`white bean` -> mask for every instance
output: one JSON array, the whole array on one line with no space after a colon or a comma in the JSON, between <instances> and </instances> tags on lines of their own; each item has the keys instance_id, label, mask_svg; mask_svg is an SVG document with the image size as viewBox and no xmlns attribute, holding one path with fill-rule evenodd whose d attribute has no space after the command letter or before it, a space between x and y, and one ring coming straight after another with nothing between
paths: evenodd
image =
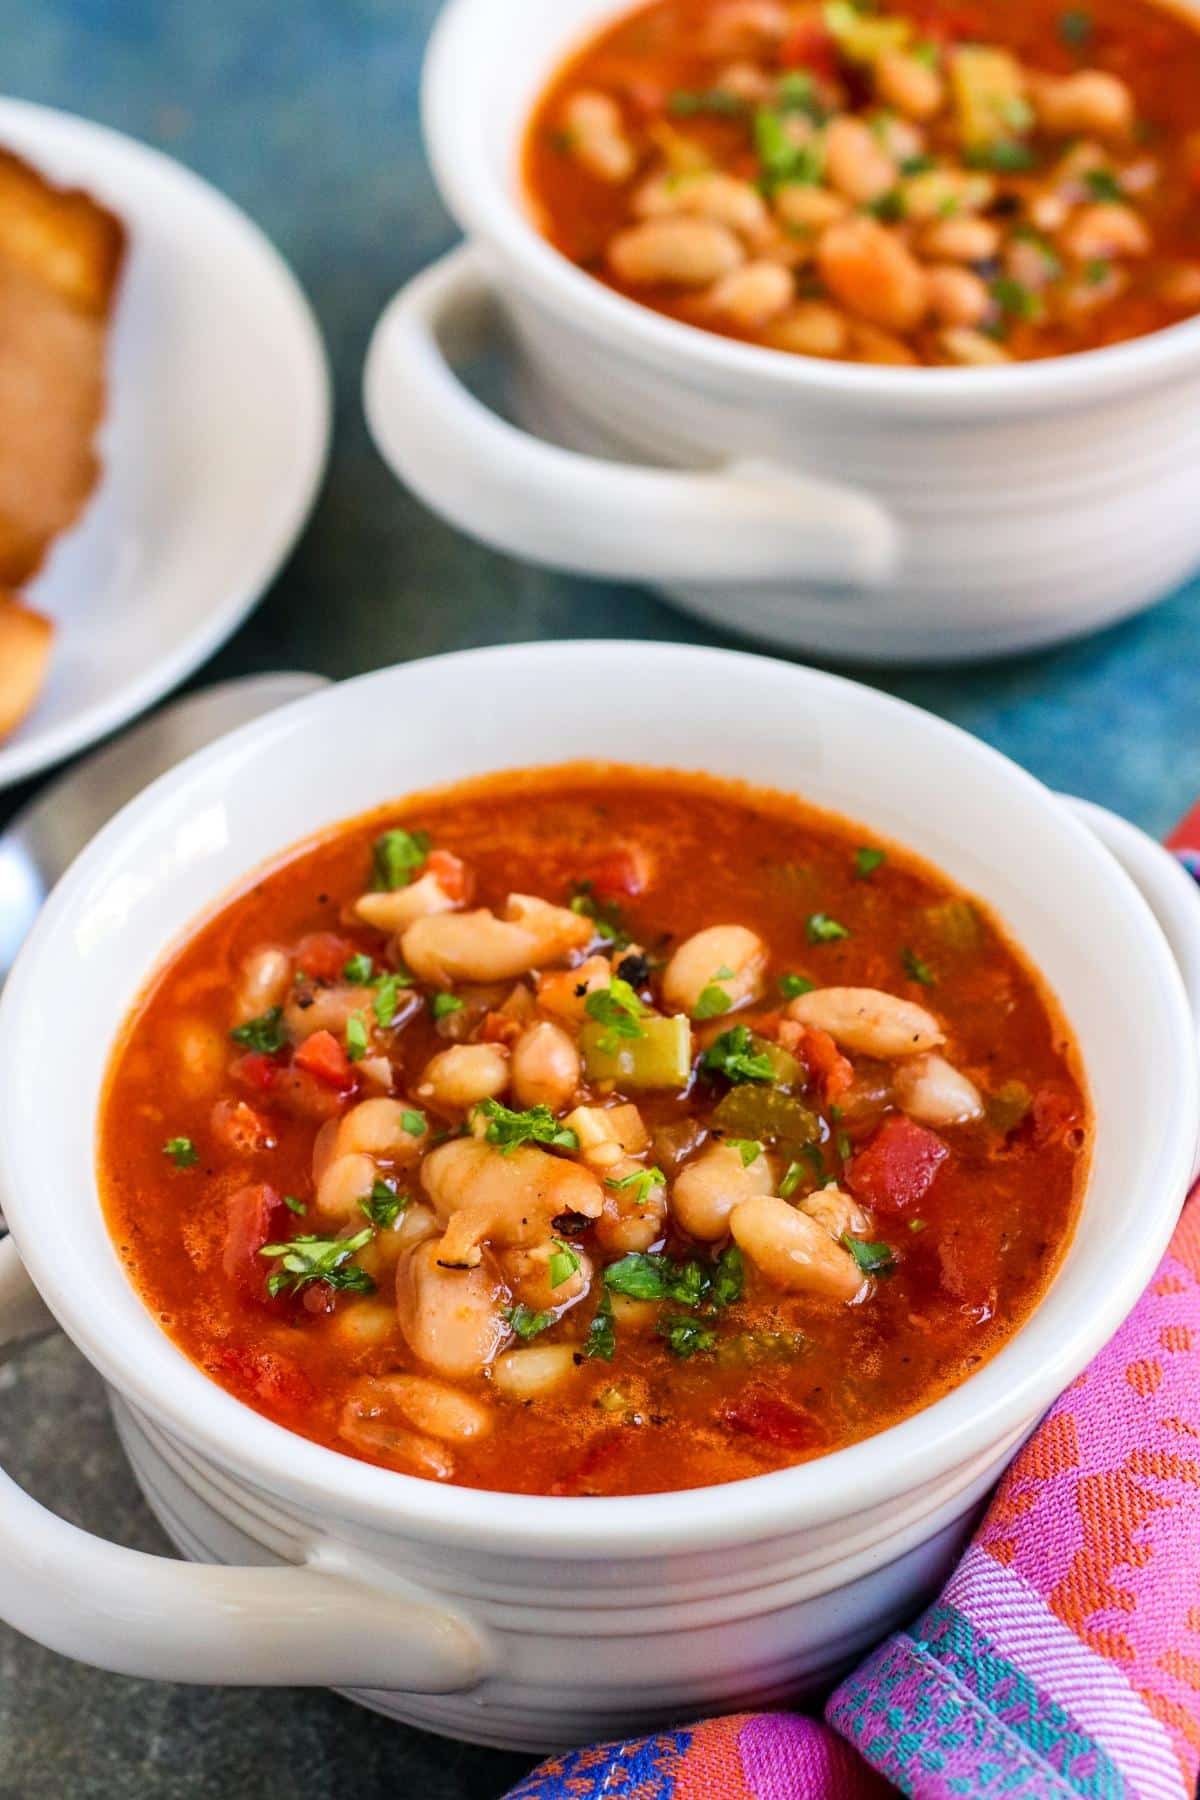
<instances>
[{"instance_id":1,"label":"white bean","mask_svg":"<svg viewBox=\"0 0 1200 1800\"><path fill-rule=\"evenodd\" d=\"M362 986L344 984L335 986L292 989L284 1005L284 1023L291 1039L298 1044L320 1030L325 1030L339 1038L343 1036L350 1017L359 1011L369 1016L370 994Z\"/></svg>"},{"instance_id":2,"label":"white bean","mask_svg":"<svg viewBox=\"0 0 1200 1800\"><path fill-rule=\"evenodd\" d=\"M991 305L991 296L987 285L970 270L950 264L932 266L927 272L927 290L930 306L936 318L949 325L976 325L986 317Z\"/></svg>"},{"instance_id":3,"label":"white bean","mask_svg":"<svg viewBox=\"0 0 1200 1800\"><path fill-rule=\"evenodd\" d=\"M579 1086L581 1071L579 1052L574 1039L560 1025L544 1020L529 1025L515 1042L512 1052L511 1077L513 1096L517 1106L524 1109L544 1104L557 1114L571 1103Z\"/></svg>"},{"instance_id":4,"label":"white bean","mask_svg":"<svg viewBox=\"0 0 1200 1800\"><path fill-rule=\"evenodd\" d=\"M444 1239L431 1239L419 1245L399 1266L396 1279L397 1317L408 1346L419 1360L443 1375L459 1378L478 1373L492 1361L509 1334L503 1313L512 1296L491 1265L482 1262L469 1269L442 1266Z\"/></svg>"},{"instance_id":5,"label":"white bean","mask_svg":"<svg viewBox=\"0 0 1200 1800\"><path fill-rule=\"evenodd\" d=\"M428 1479L450 1481L455 1471L454 1457L443 1445L391 1422L381 1409L375 1408L369 1400L351 1399L344 1405L339 1422L339 1436L353 1447L404 1471L411 1472Z\"/></svg>"},{"instance_id":6,"label":"white bean","mask_svg":"<svg viewBox=\"0 0 1200 1800\"><path fill-rule=\"evenodd\" d=\"M288 953L278 947L263 947L248 955L241 967L235 1004L236 1022L240 1024L257 1017L282 1001L291 982L292 961Z\"/></svg>"},{"instance_id":7,"label":"white bean","mask_svg":"<svg viewBox=\"0 0 1200 1800\"><path fill-rule=\"evenodd\" d=\"M507 1153L475 1137L450 1140L429 1153L421 1166L421 1180L441 1220L448 1222L443 1255L450 1263L474 1265L480 1260L480 1245L486 1240L502 1247L525 1246L548 1238L553 1219L571 1211L597 1219L605 1202L595 1177L579 1165L525 1144Z\"/></svg>"},{"instance_id":8,"label":"white bean","mask_svg":"<svg viewBox=\"0 0 1200 1800\"><path fill-rule=\"evenodd\" d=\"M1082 207L1072 214L1060 235L1060 241L1068 254L1082 261L1099 260L1114 257L1145 255L1151 247L1150 233L1142 217L1131 208L1119 203L1104 203Z\"/></svg>"},{"instance_id":9,"label":"white bean","mask_svg":"<svg viewBox=\"0 0 1200 1800\"><path fill-rule=\"evenodd\" d=\"M610 266L618 279L632 286L670 284L688 287L706 287L735 268L746 258L738 239L728 228L712 220L674 216L648 220L619 232L609 243L607 254Z\"/></svg>"},{"instance_id":10,"label":"white bean","mask_svg":"<svg viewBox=\"0 0 1200 1800\"><path fill-rule=\"evenodd\" d=\"M824 357L836 357L846 354L849 338L849 329L845 317L834 308L820 301L801 301L773 324L768 334L768 341L774 347L791 353Z\"/></svg>"},{"instance_id":11,"label":"white bean","mask_svg":"<svg viewBox=\"0 0 1200 1800\"><path fill-rule=\"evenodd\" d=\"M855 217L831 225L820 240L817 256L818 268L833 297L860 317L889 331L907 332L921 322L928 308L925 272L900 239L871 217Z\"/></svg>"},{"instance_id":12,"label":"white bean","mask_svg":"<svg viewBox=\"0 0 1200 1800\"><path fill-rule=\"evenodd\" d=\"M636 168L636 153L626 134L621 109L611 97L599 92L584 90L572 95L564 108L563 124L571 154L593 175L604 181L618 183L628 179Z\"/></svg>"},{"instance_id":13,"label":"white bean","mask_svg":"<svg viewBox=\"0 0 1200 1800\"><path fill-rule=\"evenodd\" d=\"M751 183L717 171L671 177L657 176L642 186L634 197L633 210L638 217L646 219L685 215L714 221L750 240L760 239L768 227L769 213L763 197Z\"/></svg>"},{"instance_id":14,"label":"white bean","mask_svg":"<svg viewBox=\"0 0 1200 1800\"><path fill-rule=\"evenodd\" d=\"M989 260L997 254L1000 242L999 228L991 221L976 217L965 216L934 221L925 228L920 239L920 252L934 260L969 263Z\"/></svg>"},{"instance_id":15,"label":"white bean","mask_svg":"<svg viewBox=\"0 0 1200 1800\"><path fill-rule=\"evenodd\" d=\"M582 1248L568 1240L549 1239L542 1243L501 1253L500 1263L506 1278L515 1295L535 1312L564 1309L585 1295L590 1287L593 1270L591 1259Z\"/></svg>"},{"instance_id":16,"label":"white bean","mask_svg":"<svg viewBox=\"0 0 1200 1800\"><path fill-rule=\"evenodd\" d=\"M934 1048L946 1041L938 1022L929 1012L912 1002L879 990L868 988L832 987L816 989L789 1002L786 1015L802 1024L826 1031L842 1049L888 1061Z\"/></svg>"},{"instance_id":17,"label":"white bean","mask_svg":"<svg viewBox=\"0 0 1200 1800\"><path fill-rule=\"evenodd\" d=\"M767 949L759 935L740 925L716 925L697 932L680 944L668 961L662 977L662 995L667 1008L696 1017L698 1007L704 1016L716 1016L717 1012L730 1010L758 994L767 962ZM714 999L724 999L726 1006L714 1005Z\"/></svg>"},{"instance_id":18,"label":"white bean","mask_svg":"<svg viewBox=\"0 0 1200 1800\"><path fill-rule=\"evenodd\" d=\"M566 1127L575 1131L580 1143L580 1153L588 1164L603 1169L614 1164L624 1155L639 1156L649 1147L650 1138L639 1110L632 1102L613 1107L579 1106L562 1121Z\"/></svg>"},{"instance_id":19,"label":"white bean","mask_svg":"<svg viewBox=\"0 0 1200 1800\"><path fill-rule=\"evenodd\" d=\"M396 1374L376 1379L370 1386L380 1404L396 1408L420 1433L453 1443L476 1441L490 1433L493 1421L490 1409L480 1401L441 1381L419 1375Z\"/></svg>"},{"instance_id":20,"label":"white bean","mask_svg":"<svg viewBox=\"0 0 1200 1800\"><path fill-rule=\"evenodd\" d=\"M1069 137L1093 133L1106 138L1127 137L1133 128L1135 111L1131 90L1120 78L1101 70L1083 70L1060 79L1047 78L1035 84L1034 101L1040 124L1045 131L1055 136Z\"/></svg>"},{"instance_id":21,"label":"white bean","mask_svg":"<svg viewBox=\"0 0 1200 1800\"><path fill-rule=\"evenodd\" d=\"M541 1008L569 1021L582 1021L586 1015L586 1001L590 994L610 985L613 971L610 960L599 954L587 958L574 969L541 975L537 985L537 1002Z\"/></svg>"},{"instance_id":22,"label":"white bean","mask_svg":"<svg viewBox=\"0 0 1200 1800\"><path fill-rule=\"evenodd\" d=\"M643 1184L635 1179L644 1172L643 1166L631 1158L623 1158L605 1171L605 1191L604 1210L595 1227L597 1239L605 1249L615 1252L646 1251L661 1240L664 1234L667 1211L666 1183Z\"/></svg>"},{"instance_id":23,"label":"white bean","mask_svg":"<svg viewBox=\"0 0 1200 1800\"><path fill-rule=\"evenodd\" d=\"M468 1043L453 1045L434 1055L426 1065L416 1091L419 1098L442 1108L465 1109L488 1099L499 1097L507 1088L509 1081L509 1057L503 1045L490 1043Z\"/></svg>"},{"instance_id":24,"label":"white bean","mask_svg":"<svg viewBox=\"0 0 1200 1800\"><path fill-rule=\"evenodd\" d=\"M970 1122L983 1116L984 1107L979 1091L969 1079L938 1054L925 1054L907 1060L896 1069L893 1086L896 1102L904 1112L921 1123L935 1128Z\"/></svg>"},{"instance_id":25,"label":"white bean","mask_svg":"<svg viewBox=\"0 0 1200 1800\"><path fill-rule=\"evenodd\" d=\"M898 169L869 128L862 120L844 114L836 117L827 129L825 140L827 180L834 189L856 204L867 204L880 198L895 186L898 178Z\"/></svg>"},{"instance_id":26,"label":"white bean","mask_svg":"<svg viewBox=\"0 0 1200 1800\"><path fill-rule=\"evenodd\" d=\"M767 1195L743 1201L731 1214L730 1227L735 1241L765 1279L789 1292L806 1293L844 1302L855 1300L865 1283L852 1255L833 1240L821 1225L780 1198Z\"/></svg>"},{"instance_id":27,"label":"white bean","mask_svg":"<svg viewBox=\"0 0 1200 1800\"><path fill-rule=\"evenodd\" d=\"M316 1199L318 1210L329 1217L348 1223L357 1220L360 1225L363 1221L360 1203L370 1195L378 1172L374 1160L360 1153L334 1157L325 1169L317 1186Z\"/></svg>"},{"instance_id":28,"label":"white bean","mask_svg":"<svg viewBox=\"0 0 1200 1800\"><path fill-rule=\"evenodd\" d=\"M192 1096L199 1097L209 1093L221 1083L228 1063L230 1046L226 1036L201 1020L184 1020L177 1030L176 1045L180 1076L185 1090Z\"/></svg>"},{"instance_id":29,"label":"white bean","mask_svg":"<svg viewBox=\"0 0 1200 1800\"><path fill-rule=\"evenodd\" d=\"M983 333L969 327L946 327L939 335L939 342L946 355L954 362L970 366L984 366L1004 364L1013 360L1007 350Z\"/></svg>"},{"instance_id":30,"label":"white bean","mask_svg":"<svg viewBox=\"0 0 1200 1800\"><path fill-rule=\"evenodd\" d=\"M710 307L734 324L748 331L760 329L787 309L794 296L795 282L789 270L778 263L759 259L737 269L714 285L708 297Z\"/></svg>"},{"instance_id":31,"label":"white bean","mask_svg":"<svg viewBox=\"0 0 1200 1800\"><path fill-rule=\"evenodd\" d=\"M984 211L995 197L995 182L987 173L938 168L924 171L904 179L901 185L905 218L919 223Z\"/></svg>"},{"instance_id":32,"label":"white bean","mask_svg":"<svg viewBox=\"0 0 1200 1800\"><path fill-rule=\"evenodd\" d=\"M874 65L876 87L881 99L911 119L922 121L930 119L941 109L946 97L945 84L938 70L918 57L900 50L888 50L881 55Z\"/></svg>"},{"instance_id":33,"label":"white bean","mask_svg":"<svg viewBox=\"0 0 1200 1800\"><path fill-rule=\"evenodd\" d=\"M343 1156L358 1152L395 1161L407 1162L415 1159L426 1145L425 1133L412 1131L404 1121L413 1122L413 1109L399 1101L385 1097L377 1097L359 1103L350 1109L337 1124L333 1137L332 1155Z\"/></svg>"},{"instance_id":34,"label":"white bean","mask_svg":"<svg viewBox=\"0 0 1200 1800\"><path fill-rule=\"evenodd\" d=\"M492 1373L493 1384L509 1398L518 1401L532 1400L554 1391L564 1385L576 1372L573 1348L569 1345L534 1345L507 1351L496 1360Z\"/></svg>"},{"instance_id":35,"label":"white bean","mask_svg":"<svg viewBox=\"0 0 1200 1800\"><path fill-rule=\"evenodd\" d=\"M429 871L408 885L391 891L365 893L355 902L354 911L365 923L389 935L401 932L417 919L453 910L462 903L446 892L435 872Z\"/></svg>"},{"instance_id":36,"label":"white bean","mask_svg":"<svg viewBox=\"0 0 1200 1800\"><path fill-rule=\"evenodd\" d=\"M585 948L592 936L592 922L565 908L557 907L533 896L509 894L503 918L485 909L459 913L447 913L417 920L401 935L403 960L422 981L447 988L460 981L487 982L512 980L534 969L562 962L571 952Z\"/></svg>"},{"instance_id":37,"label":"white bean","mask_svg":"<svg viewBox=\"0 0 1200 1800\"><path fill-rule=\"evenodd\" d=\"M846 215L849 209L847 200L825 188L794 182L781 185L774 195L775 211L781 222L794 231L814 234Z\"/></svg>"},{"instance_id":38,"label":"white bean","mask_svg":"<svg viewBox=\"0 0 1200 1800\"><path fill-rule=\"evenodd\" d=\"M768 1157L761 1153L747 1165L739 1149L727 1144L712 1144L688 1161L676 1177L671 1190L671 1210L675 1219L689 1235L701 1241L717 1241L727 1234L733 1207L754 1196L771 1193L772 1179Z\"/></svg>"},{"instance_id":39,"label":"white bean","mask_svg":"<svg viewBox=\"0 0 1200 1800\"><path fill-rule=\"evenodd\" d=\"M817 1222L833 1238L839 1242L847 1234L861 1236L869 1229L869 1217L848 1194L836 1187L827 1187L817 1190L799 1202L799 1210Z\"/></svg>"}]
</instances>

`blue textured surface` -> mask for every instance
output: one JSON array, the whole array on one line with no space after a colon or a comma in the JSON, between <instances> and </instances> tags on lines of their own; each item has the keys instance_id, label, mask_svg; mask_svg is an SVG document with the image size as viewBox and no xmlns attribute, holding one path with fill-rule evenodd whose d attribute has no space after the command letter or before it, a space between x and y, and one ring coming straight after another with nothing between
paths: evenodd
<instances>
[{"instance_id":1,"label":"blue textured surface","mask_svg":"<svg viewBox=\"0 0 1200 1800\"><path fill-rule=\"evenodd\" d=\"M371 449L360 413L359 371L370 327L393 289L454 239L421 157L415 103L418 67L435 0L22 0L0 0L6 84L13 94L81 112L157 144L217 183L265 227L295 266L315 303L338 376L336 436L329 480L309 531L261 611L199 679L256 668L306 666L340 677L392 660L465 645L586 633L720 641L641 590L576 582L522 567L459 538L400 492ZM0 1630L0 1800L277 1795L302 1800L346 1789L361 1800L407 1793L435 1800L499 1794L525 1766L521 1760L452 1746L389 1725L325 1695L243 1694L143 1686L76 1668ZM879 677L882 684L973 729L1050 782L1113 807L1159 833L1200 793L1200 588L1194 587L1138 621L1057 653L966 671ZM95 1381L61 1342L0 1373L0 1461L57 1509L127 1543L161 1544L117 1452Z\"/></svg>"}]
</instances>

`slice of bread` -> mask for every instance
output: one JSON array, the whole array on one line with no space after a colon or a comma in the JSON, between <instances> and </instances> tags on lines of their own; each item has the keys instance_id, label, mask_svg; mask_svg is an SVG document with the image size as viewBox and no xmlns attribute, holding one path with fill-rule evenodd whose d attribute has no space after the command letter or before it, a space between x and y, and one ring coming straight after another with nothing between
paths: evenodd
<instances>
[{"instance_id":1,"label":"slice of bread","mask_svg":"<svg viewBox=\"0 0 1200 1800\"><path fill-rule=\"evenodd\" d=\"M17 725L32 705L42 686L52 645L53 627L50 620L7 594L0 594L0 740Z\"/></svg>"}]
</instances>

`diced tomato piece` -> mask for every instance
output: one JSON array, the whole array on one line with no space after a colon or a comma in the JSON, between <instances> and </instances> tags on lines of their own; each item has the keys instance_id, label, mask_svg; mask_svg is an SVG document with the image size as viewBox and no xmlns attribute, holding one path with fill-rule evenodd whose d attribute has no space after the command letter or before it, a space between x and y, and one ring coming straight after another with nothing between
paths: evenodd
<instances>
[{"instance_id":1,"label":"diced tomato piece","mask_svg":"<svg viewBox=\"0 0 1200 1800\"><path fill-rule=\"evenodd\" d=\"M248 1155L275 1148L277 1140L269 1121L244 1101L224 1099L217 1102L212 1109L211 1126L214 1135L220 1143L240 1156Z\"/></svg>"},{"instance_id":2,"label":"diced tomato piece","mask_svg":"<svg viewBox=\"0 0 1200 1800\"><path fill-rule=\"evenodd\" d=\"M473 875L467 865L454 853L441 849L431 851L424 866L423 873L431 873L448 899L460 904L468 899L473 888Z\"/></svg>"},{"instance_id":3,"label":"diced tomato piece","mask_svg":"<svg viewBox=\"0 0 1200 1800\"><path fill-rule=\"evenodd\" d=\"M309 1405L316 1399L315 1387L303 1370L289 1358L272 1350L224 1345L213 1358L213 1371L232 1386L272 1407L297 1408Z\"/></svg>"},{"instance_id":4,"label":"diced tomato piece","mask_svg":"<svg viewBox=\"0 0 1200 1800\"><path fill-rule=\"evenodd\" d=\"M780 46L780 64L786 69L804 69L827 79L835 78L839 69L839 55L836 41L820 19L811 18L799 22Z\"/></svg>"},{"instance_id":5,"label":"diced tomato piece","mask_svg":"<svg viewBox=\"0 0 1200 1800\"><path fill-rule=\"evenodd\" d=\"M248 1298L269 1301L266 1286L267 1265L259 1254L263 1246L274 1240L287 1215L283 1202L273 1188L266 1184L254 1184L238 1190L227 1202L227 1223L222 1255L223 1274Z\"/></svg>"},{"instance_id":6,"label":"diced tomato piece","mask_svg":"<svg viewBox=\"0 0 1200 1800\"><path fill-rule=\"evenodd\" d=\"M273 1089L282 1071L283 1065L274 1057L261 1052L250 1052L237 1058L230 1066L229 1075L239 1085L255 1093L267 1093Z\"/></svg>"},{"instance_id":7,"label":"diced tomato piece","mask_svg":"<svg viewBox=\"0 0 1200 1800\"><path fill-rule=\"evenodd\" d=\"M302 938L296 948L295 955L297 966L311 980L323 982L341 981L346 963L355 953L355 945L348 939L336 933L324 931L308 934Z\"/></svg>"},{"instance_id":8,"label":"diced tomato piece","mask_svg":"<svg viewBox=\"0 0 1200 1800\"><path fill-rule=\"evenodd\" d=\"M329 1086L343 1091L355 1086L355 1074L345 1048L329 1030L321 1029L311 1034L293 1053L293 1066L309 1073Z\"/></svg>"},{"instance_id":9,"label":"diced tomato piece","mask_svg":"<svg viewBox=\"0 0 1200 1800\"><path fill-rule=\"evenodd\" d=\"M526 1027L520 1020L497 1011L489 1011L485 1016L479 1032L479 1041L512 1045Z\"/></svg>"},{"instance_id":10,"label":"diced tomato piece","mask_svg":"<svg viewBox=\"0 0 1200 1800\"><path fill-rule=\"evenodd\" d=\"M923 1200L950 1151L935 1133L900 1114L891 1114L849 1164L845 1179L855 1197L884 1213L901 1212Z\"/></svg>"},{"instance_id":11,"label":"diced tomato piece","mask_svg":"<svg viewBox=\"0 0 1200 1800\"><path fill-rule=\"evenodd\" d=\"M823 1030L806 1026L800 1040L799 1054L819 1088L825 1105L833 1105L850 1089L854 1081L853 1065L838 1049L832 1036Z\"/></svg>"},{"instance_id":12,"label":"diced tomato piece","mask_svg":"<svg viewBox=\"0 0 1200 1800\"><path fill-rule=\"evenodd\" d=\"M1030 1113L1034 1142L1040 1147L1066 1141L1081 1129L1081 1117L1078 1099L1067 1090L1052 1084L1047 1084L1034 1093Z\"/></svg>"},{"instance_id":13,"label":"diced tomato piece","mask_svg":"<svg viewBox=\"0 0 1200 1800\"><path fill-rule=\"evenodd\" d=\"M731 1432L753 1438L760 1443L795 1451L815 1449L825 1441L825 1432L819 1421L802 1408L765 1391L750 1389L725 1404L718 1415L721 1423Z\"/></svg>"},{"instance_id":14,"label":"diced tomato piece","mask_svg":"<svg viewBox=\"0 0 1200 1800\"><path fill-rule=\"evenodd\" d=\"M303 1068L293 1066L282 1069L272 1095L272 1106L290 1117L324 1122L339 1115L358 1090L357 1074L350 1087L338 1090Z\"/></svg>"},{"instance_id":15,"label":"diced tomato piece","mask_svg":"<svg viewBox=\"0 0 1200 1800\"><path fill-rule=\"evenodd\" d=\"M640 846L616 846L600 855L584 872L582 879L598 899L607 900L638 897L651 885L653 873L652 861L649 853Z\"/></svg>"}]
</instances>

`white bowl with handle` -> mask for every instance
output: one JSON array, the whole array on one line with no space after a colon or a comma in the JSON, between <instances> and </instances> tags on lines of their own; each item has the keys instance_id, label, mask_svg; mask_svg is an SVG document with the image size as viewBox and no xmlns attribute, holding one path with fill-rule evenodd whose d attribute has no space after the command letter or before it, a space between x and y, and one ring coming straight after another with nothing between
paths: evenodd
<instances>
[{"instance_id":1,"label":"white bowl with handle","mask_svg":"<svg viewBox=\"0 0 1200 1800\"><path fill-rule=\"evenodd\" d=\"M0 1003L0 1197L14 1236L0 1245L0 1343L12 1352L54 1316L109 1384L118 1427L149 1502L191 1564L118 1549L52 1516L0 1474L0 1617L65 1654L131 1674L204 1683L331 1684L414 1725L530 1751L794 1696L821 1687L918 1606L954 1560L984 1495L1039 1414L1087 1363L1134 1303L1166 1245L1192 1170L1199 1134L1196 1021L1200 1000L1200 902L1174 861L1129 826L1075 810L995 752L946 724L866 687L762 658L662 644L580 643L470 652L383 671L314 695L241 729L169 773L116 817L62 879L23 950ZM634 1498L535 1498L434 1484L357 1461L285 1431L214 1384L165 1335L128 1280L103 1223L95 1175L96 1120L109 1050L146 978L194 922L261 862L345 816L429 785L498 769L612 755L649 765L700 769L794 791L920 853L995 907L1055 990L1079 1042L1096 1111L1095 1151L1080 1226L1050 1291L1023 1329L963 1386L897 1426L820 1460L730 1486Z\"/></svg>"},{"instance_id":2,"label":"white bowl with handle","mask_svg":"<svg viewBox=\"0 0 1200 1800\"><path fill-rule=\"evenodd\" d=\"M794 649L874 661L953 660L1025 649L1082 634L1154 603L1200 566L1200 319L1097 352L1002 368L910 369L822 361L739 343L666 318L612 291L561 257L537 232L522 195L519 148L534 101L570 50L626 8L622 0L449 0L431 40L424 82L424 130L436 180L468 243L405 286L378 322L365 372L365 410L381 454L419 497L461 529L516 557L589 575L650 583L708 622ZM499 418L465 389L455 367L494 340L502 325L515 343L524 429Z\"/></svg>"}]
</instances>

